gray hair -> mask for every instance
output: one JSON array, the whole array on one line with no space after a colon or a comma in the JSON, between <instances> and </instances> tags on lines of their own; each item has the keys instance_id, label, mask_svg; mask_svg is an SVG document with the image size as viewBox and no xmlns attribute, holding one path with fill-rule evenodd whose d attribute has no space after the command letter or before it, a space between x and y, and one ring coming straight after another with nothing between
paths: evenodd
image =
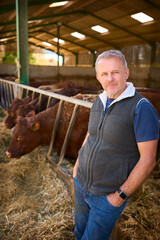
<instances>
[{"instance_id":1,"label":"gray hair","mask_svg":"<svg viewBox=\"0 0 160 240\"><path fill-rule=\"evenodd\" d=\"M97 66L100 59L105 58L118 57L121 61L125 68L127 68L127 62L124 55L123 55L121 51L117 50L107 50L109 51L105 51L98 56L95 63L95 69L97 73Z\"/></svg>"}]
</instances>

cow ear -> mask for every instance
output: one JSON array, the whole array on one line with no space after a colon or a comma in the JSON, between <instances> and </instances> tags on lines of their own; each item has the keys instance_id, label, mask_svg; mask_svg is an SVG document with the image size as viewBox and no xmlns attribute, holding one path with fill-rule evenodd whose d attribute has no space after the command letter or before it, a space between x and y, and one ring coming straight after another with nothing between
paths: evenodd
<instances>
[{"instance_id":1,"label":"cow ear","mask_svg":"<svg viewBox=\"0 0 160 240\"><path fill-rule=\"evenodd\" d=\"M40 127L40 123L38 122L34 123L31 125L31 130L34 131L38 131Z\"/></svg>"},{"instance_id":2,"label":"cow ear","mask_svg":"<svg viewBox=\"0 0 160 240\"><path fill-rule=\"evenodd\" d=\"M32 111L28 113L26 117L30 117L35 116L35 111L33 109Z\"/></svg>"}]
</instances>

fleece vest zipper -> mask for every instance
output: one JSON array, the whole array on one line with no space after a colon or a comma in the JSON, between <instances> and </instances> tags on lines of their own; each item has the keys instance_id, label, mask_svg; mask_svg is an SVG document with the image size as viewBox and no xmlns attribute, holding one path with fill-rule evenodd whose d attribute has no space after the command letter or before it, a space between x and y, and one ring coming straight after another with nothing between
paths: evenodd
<instances>
[{"instance_id":1,"label":"fleece vest zipper","mask_svg":"<svg viewBox=\"0 0 160 240\"><path fill-rule=\"evenodd\" d=\"M91 110L91 115L88 128L90 133L87 141L85 145L80 149L79 154L79 166L77 172L77 179L86 192L88 191L96 195L105 195L116 190L126 179L133 168L137 162L139 158L139 154L133 131L133 124L134 112L136 105L142 96L136 92L135 96L128 98L116 103L113 103L108 109L105 116L103 114L103 105L99 98L95 101Z\"/></svg>"}]
</instances>

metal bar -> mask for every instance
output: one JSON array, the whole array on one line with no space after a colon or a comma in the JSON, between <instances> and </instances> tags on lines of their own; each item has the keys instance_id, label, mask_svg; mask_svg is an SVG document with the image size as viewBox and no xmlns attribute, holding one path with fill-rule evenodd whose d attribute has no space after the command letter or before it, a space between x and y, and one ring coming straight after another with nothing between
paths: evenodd
<instances>
[{"instance_id":1,"label":"metal bar","mask_svg":"<svg viewBox=\"0 0 160 240\"><path fill-rule=\"evenodd\" d=\"M62 95L55 93L54 93L40 89L28 86L22 85L23 84L18 84L14 82L10 82L8 83L15 86L13 87L20 87L25 89L29 89L31 91L44 94L45 95L53 97L58 99L62 99L63 100L71 103L78 104L78 105L90 108L92 107L92 103L90 102L85 101L70 97ZM8 81L1 79L0 80L2 82L8 82Z\"/></svg>"},{"instance_id":2,"label":"metal bar","mask_svg":"<svg viewBox=\"0 0 160 240\"><path fill-rule=\"evenodd\" d=\"M34 90L32 93L32 100L34 100L35 94Z\"/></svg>"},{"instance_id":3,"label":"metal bar","mask_svg":"<svg viewBox=\"0 0 160 240\"><path fill-rule=\"evenodd\" d=\"M8 109L7 95L6 87L6 83L5 85L4 83L3 88L4 92L3 90L4 94L5 106L5 110Z\"/></svg>"},{"instance_id":4,"label":"metal bar","mask_svg":"<svg viewBox=\"0 0 160 240\"><path fill-rule=\"evenodd\" d=\"M51 97L49 97L47 102L47 106L46 109L48 109L50 105Z\"/></svg>"},{"instance_id":5,"label":"metal bar","mask_svg":"<svg viewBox=\"0 0 160 240\"><path fill-rule=\"evenodd\" d=\"M27 89L26 94L27 97L29 94L29 89Z\"/></svg>"},{"instance_id":6,"label":"metal bar","mask_svg":"<svg viewBox=\"0 0 160 240\"><path fill-rule=\"evenodd\" d=\"M5 108L5 104L3 90L3 82L1 82L1 88L0 86L1 94L1 104L2 108L6 109Z\"/></svg>"},{"instance_id":7,"label":"metal bar","mask_svg":"<svg viewBox=\"0 0 160 240\"><path fill-rule=\"evenodd\" d=\"M60 29L60 27L57 23L57 58L58 56L57 63L57 67L59 67L59 46L60 48L59 43ZM59 70L58 71L59 73Z\"/></svg>"},{"instance_id":8,"label":"metal bar","mask_svg":"<svg viewBox=\"0 0 160 240\"><path fill-rule=\"evenodd\" d=\"M55 138L58 126L60 120L60 116L64 105L64 100L61 100L58 107L58 111L57 112L55 121L52 133L51 142L50 140L50 145L47 155L51 155L51 150L52 152L53 145Z\"/></svg>"},{"instance_id":9,"label":"metal bar","mask_svg":"<svg viewBox=\"0 0 160 240\"><path fill-rule=\"evenodd\" d=\"M9 108L10 104L9 90L9 86L10 85L6 84L6 90L7 104L7 110Z\"/></svg>"},{"instance_id":10,"label":"metal bar","mask_svg":"<svg viewBox=\"0 0 160 240\"><path fill-rule=\"evenodd\" d=\"M59 160L58 165L61 165L64 157L65 153L69 140L71 133L76 119L77 113L78 115L79 105L75 105L72 115L69 126L67 130L67 131L64 142L63 141L63 145L61 151Z\"/></svg>"},{"instance_id":11,"label":"metal bar","mask_svg":"<svg viewBox=\"0 0 160 240\"><path fill-rule=\"evenodd\" d=\"M17 62L18 70L18 77L21 81L22 84L29 85L29 73L28 54L28 21L27 23L28 17L28 11L27 0L16 0L16 21L17 39L17 58L18 64Z\"/></svg>"},{"instance_id":12,"label":"metal bar","mask_svg":"<svg viewBox=\"0 0 160 240\"><path fill-rule=\"evenodd\" d=\"M38 112L40 112L40 110L42 102L42 94L39 95L38 108Z\"/></svg>"},{"instance_id":13,"label":"metal bar","mask_svg":"<svg viewBox=\"0 0 160 240\"><path fill-rule=\"evenodd\" d=\"M10 94L10 95L11 104L14 98L13 95L13 90L12 85L9 84Z\"/></svg>"}]
</instances>

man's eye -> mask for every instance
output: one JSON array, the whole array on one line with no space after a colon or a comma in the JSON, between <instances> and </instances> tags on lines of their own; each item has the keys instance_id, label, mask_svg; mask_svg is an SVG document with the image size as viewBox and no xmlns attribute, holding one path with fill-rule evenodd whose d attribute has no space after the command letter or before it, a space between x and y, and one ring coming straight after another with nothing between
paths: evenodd
<instances>
[{"instance_id":1,"label":"man's eye","mask_svg":"<svg viewBox=\"0 0 160 240\"><path fill-rule=\"evenodd\" d=\"M102 73L102 76L106 76L108 74L106 73Z\"/></svg>"}]
</instances>

